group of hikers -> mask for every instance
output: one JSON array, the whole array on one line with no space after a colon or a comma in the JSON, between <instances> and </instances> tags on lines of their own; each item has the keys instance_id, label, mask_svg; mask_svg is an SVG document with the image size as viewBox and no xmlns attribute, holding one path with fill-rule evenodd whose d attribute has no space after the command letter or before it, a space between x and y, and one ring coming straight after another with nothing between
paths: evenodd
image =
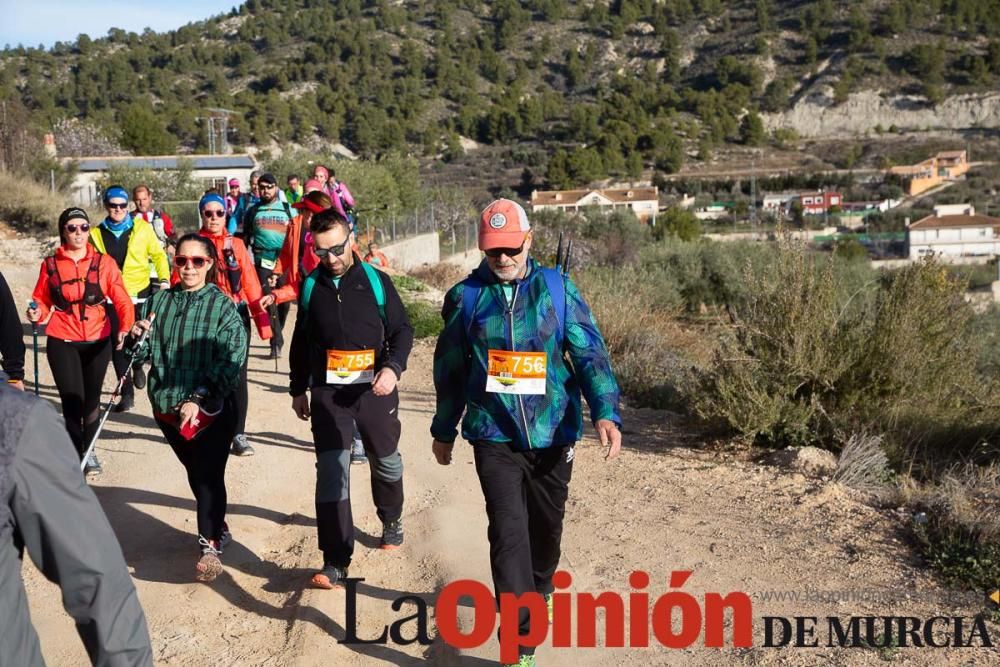
<instances>
[{"instance_id":1,"label":"group of hikers","mask_svg":"<svg viewBox=\"0 0 1000 667\"><path fill-rule=\"evenodd\" d=\"M135 389L147 389L155 423L185 469L196 502L198 551L193 578L210 583L224 570L221 557L232 536L228 523L225 475L229 455L253 452L246 439L248 359L252 320L260 339L271 341L272 357L283 353L274 343L292 301L298 305L288 356L291 408L299 419L310 421L316 458L315 510L322 564L309 580L313 588L343 588L355 549L349 482L352 459L368 460L372 495L382 527L380 549L403 546L404 475L397 384L406 368L414 333L385 261L363 262L354 229L354 199L330 171L319 165L301 190L295 177L282 197L273 174L253 174L250 193L209 191L198 201L201 229L178 237L168 217L152 209L148 187L132 191L133 214L128 191L115 186L104 191L105 219L93 226L83 208L67 208L58 219L60 247L43 261L27 315L31 324L47 321L47 355L62 407L65 429L56 429L53 409L24 392L22 328L8 288L0 276L0 349L8 379L0 398L0 583L16 580L20 561L6 552L22 543L45 574L63 587L64 597L94 664L152 664L147 627L113 533L79 470L100 471L92 446L99 423L101 388L109 362L125 381L116 410L132 409ZM536 592L551 600L576 442L583 436L582 392L607 459L617 455L621 446L619 392L604 341L585 301L567 275L531 259L532 229L522 206L502 198L483 209L479 223L480 267L446 293L433 364L437 407L431 426L431 454L442 465L450 464L458 431L471 446L486 506L492 575L497 595ZM15 592L0 586L0 610L18 621L0 623L0 654L15 664L41 664L20 581ZM90 552L56 535L68 522L103 546ZM523 645L519 665L534 665L533 647ZM531 625L526 607L518 619L523 636Z\"/></svg>"}]
</instances>

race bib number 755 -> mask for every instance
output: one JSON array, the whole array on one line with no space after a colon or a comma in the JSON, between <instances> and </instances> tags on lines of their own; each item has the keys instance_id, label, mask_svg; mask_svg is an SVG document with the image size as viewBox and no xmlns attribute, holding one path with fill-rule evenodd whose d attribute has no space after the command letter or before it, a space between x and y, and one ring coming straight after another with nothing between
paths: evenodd
<instances>
[{"instance_id":1,"label":"race bib number 755","mask_svg":"<svg viewBox=\"0 0 1000 667\"><path fill-rule=\"evenodd\" d=\"M528 395L544 395L546 391L546 380L547 360L545 352L517 352L498 350L488 350L488 373L486 385L486 392Z\"/></svg>"},{"instance_id":2,"label":"race bib number 755","mask_svg":"<svg viewBox=\"0 0 1000 667\"><path fill-rule=\"evenodd\" d=\"M345 351L337 350L327 350L327 367L326 380L328 384L347 385L354 384L371 383L374 378L374 369L375 357L374 350Z\"/></svg>"}]
</instances>

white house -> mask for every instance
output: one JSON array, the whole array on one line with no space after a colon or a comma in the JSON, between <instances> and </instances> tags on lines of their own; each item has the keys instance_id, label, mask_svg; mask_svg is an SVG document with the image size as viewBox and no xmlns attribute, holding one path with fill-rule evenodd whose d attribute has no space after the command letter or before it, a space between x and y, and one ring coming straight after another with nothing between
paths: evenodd
<instances>
[{"instance_id":1,"label":"white house","mask_svg":"<svg viewBox=\"0 0 1000 667\"><path fill-rule=\"evenodd\" d=\"M914 259L932 253L946 258L954 257L992 256L1000 254L1000 218L976 214L973 206L968 204L956 205L936 206L933 214L906 226L906 241L909 258Z\"/></svg>"},{"instance_id":2,"label":"white house","mask_svg":"<svg viewBox=\"0 0 1000 667\"><path fill-rule=\"evenodd\" d=\"M772 193L763 195L762 206L762 210L766 212L775 212L787 208L791 201L799 197L799 193Z\"/></svg>"},{"instance_id":3,"label":"white house","mask_svg":"<svg viewBox=\"0 0 1000 667\"><path fill-rule=\"evenodd\" d=\"M131 169L176 170L180 161L188 161L191 165L193 178L207 189L214 187L223 193L227 191L227 181L234 177L240 180L244 190L247 189L250 173L257 165L249 155L189 155L187 156L142 156L65 158L64 162L76 162L78 169L71 189L76 202L83 205L88 205L99 201L98 183L112 167L119 166ZM134 183L121 184L128 189L138 184Z\"/></svg>"},{"instance_id":4,"label":"white house","mask_svg":"<svg viewBox=\"0 0 1000 667\"><path fill-rule=\"evenodd\" d=\"M560 209L570 213L577 212L584 208L591 206L614 209L627 208L631 209L639 220L646 222L655 222L655 217L659 207L658 187L651 187L578 190L552 191L533 191L530 203L532 211L551 209Z\"/></svg>"}]
</instances>

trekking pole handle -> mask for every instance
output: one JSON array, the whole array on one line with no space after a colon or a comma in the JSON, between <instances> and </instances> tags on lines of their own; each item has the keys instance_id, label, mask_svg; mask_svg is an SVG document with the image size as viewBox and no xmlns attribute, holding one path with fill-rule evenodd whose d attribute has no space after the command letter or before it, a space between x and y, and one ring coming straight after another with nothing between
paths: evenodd
<instances>
[{"instance_id":1,"label":"trekking pole handle","mask_svg":"<svg viewBox=\"0 0 1000 667\"><path fill-rule=\"evenodd\" d=\"M31 324L33 333L37 335L38 329L38 321L32 321ZM37 310L38 306L37 302L34 300L29 301L29 308L33 310Z\"/></svg>"}]
</instances>

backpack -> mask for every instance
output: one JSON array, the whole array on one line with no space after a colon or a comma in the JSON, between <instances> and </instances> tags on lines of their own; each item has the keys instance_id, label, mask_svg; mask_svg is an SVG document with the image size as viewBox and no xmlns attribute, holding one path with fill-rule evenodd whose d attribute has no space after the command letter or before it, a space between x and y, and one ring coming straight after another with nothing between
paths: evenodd
<instances>
[{"instance_id":1,"label":"backpack","mask_svg":"<svg viewBox=\"0 0 1000 667\"><path fill-rule=\"evenodd\" d=\"M558 325L556 333L557 343L560 348L565 337L565 319L566 295L564 278L558 270L545 267L537 268L542 274L553 305ZM471 273L462 283L464 287L462 297L461 312L464 331L469 334L479 297L486 285L475 273Z\"/></svg>"},{"instance_id":2,"label":"backpack","mask_svg":"<svg viewBox=\"0 0 1000 667\"><path fill-rule=\"evenodd\" d=\"M224 243L223 256L226 276L231 293L235 296L239 295L242 289L242 272L233 249L233 242L231 236L226 236Z\"/></svg>"},{"instance_id":3,"label":"backpack","mask_svg":"<svg viewBox=\"0 0 1000 667\"><path fill-rule=\"evenodd\" d=\"M385 291L379 276L379 271L373 267L362 262L361 265L368 279L373 291L378 309L384 328L389 329L385 312ZM299 304L307 313L312 293L322 267L316 267L303 281Z\"/></svg>"},{"instance_id":4,"label":"backpack","mask_svg":"<svg viewBox=\"0 0 1000 667\"><path fill-rule=\"evenodd\" d=\"M85 312L86 306L94 306L104 301L105 296L99 282L99 270L102 254L95 252L89 265L85 279L75 278L65 282L58 270L54 256L46 257L45 263L48 279L50 298L55 308L61 311L71 313L72 306L79 304L79 314L81 322L86 319ZM62 290L63 286L74 282L85 282L84 291L80 299L71 301L66 298Z\"/></svg>"}]
</instances>

